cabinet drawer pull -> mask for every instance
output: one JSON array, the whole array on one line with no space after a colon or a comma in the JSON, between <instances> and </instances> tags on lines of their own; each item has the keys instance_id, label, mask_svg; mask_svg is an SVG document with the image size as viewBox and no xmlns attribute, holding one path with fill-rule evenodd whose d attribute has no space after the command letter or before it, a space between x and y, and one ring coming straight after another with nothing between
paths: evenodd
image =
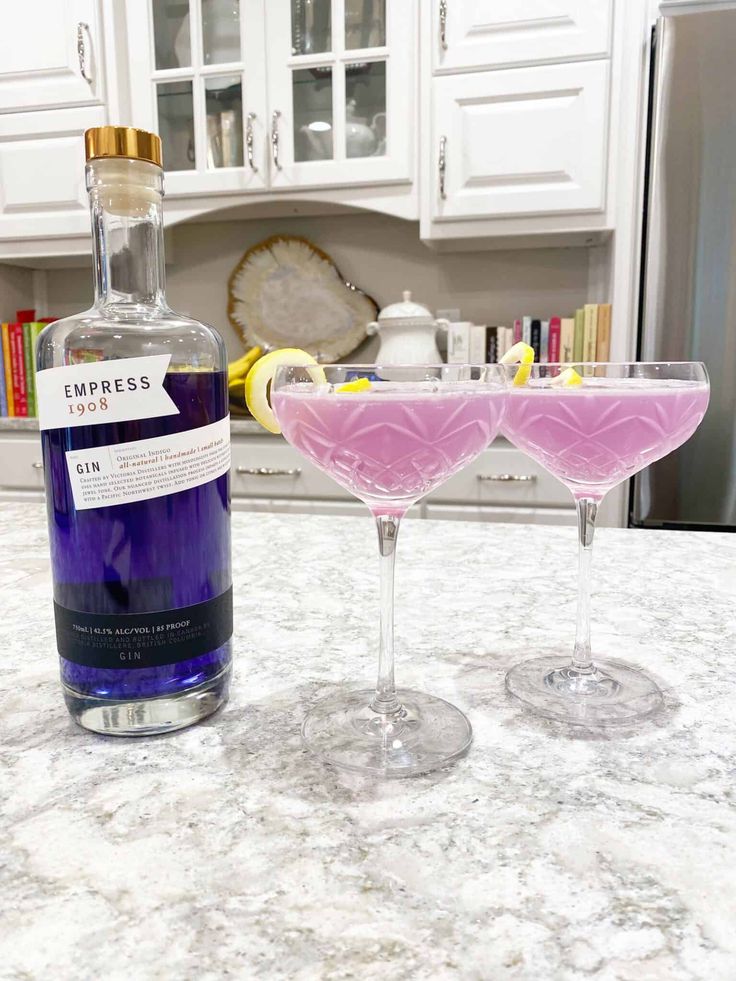
<instances>
[{"instance_id":1,"label":"cabinet drawer pull","mask_svg":"<svg viewBox=\"0 0 736 981\"><path fill-rule=\"evenodd\" d=\"M280 110L274 110L272 116L271 134L272 154L273 163L276 169L278 170L282 169L279 159L279 134L278 121L281 115Z\"/></svg>"},{"instance_id":2,"label":"cabinet drawer pull","mask_svg":"<svg viewBox=\"0 0 736 981\"><path fill-rule=\"evenodd\" d=\"M43 470L44 466L42 462L34 461L36 462L32 462L31 467L34 469L39 470Z\"/></svg>"},{"instance_id":3,"label":"cabinet drawer pull","mask_svg":"<svg viewBox=\"0 0 736 981\"><path fill-rule=\"evenodd\" d=\"M258 173L258 168L254 161L254 122L257 117L253 111L247 113L246 134L246 139L247 161L253 173Z\"/></svg>"},{"instance_id":4,"label":"cabinet drawer pull","mask_svg":"<svg viewBox=\"0 0 736 981\"><path fill-rule=\"evenodd\" d=\"M77 50L80 74L84 80L91 84L93 80L91 76L87 73L87 54L85 42L85 33L91 41L89 25L85 22L80 21L77 26Z\"/></svg>"},{"instance_id":5,"label":"cabinet drawer pull","mask_svg":"<svg viewBox=\"0 0 736 981\"><path fill-rule=\"evenodd\" d=\"M439 32L441 48L446 51L448 47L447 40L447 0L439 0Z\"/></svg>"},{"instance_id":6,"label":"cabinet drawer pull","mask_svg":"<svg viewBox=\"0 0 736 981\"><path fill-rule=\"evenodd\" d=\"M271 477L298 477L302 472L300 467L292 468L279 468L257 467L250 468L246 467L236 467L236 473L241 475Z\"/></svg>"},{"instance_id":7,"label":"cabinet drawer pull","mask_svg":"<svg viewBox=\"0 0 736 981\"><path fill-rule=\"evenodd\" d=\"M446 199L446 187L445 183L446 175L446 152L447 140L446 136L441 136L439 143L439 155L438 159L439 181L439 191L441 199Z\"/></svg>"},{"instance_id":8,"label":"cabinet drawer pull","mask_svg":"<svg viewBox=\"0 0 736 981\"><path fill-rule=\"evenodd\" d=\"M534 474L518 474L500 473L502 474L477 475L478 481L485 482L536 482L538 476Z\"/></svg>"}]
</instances>

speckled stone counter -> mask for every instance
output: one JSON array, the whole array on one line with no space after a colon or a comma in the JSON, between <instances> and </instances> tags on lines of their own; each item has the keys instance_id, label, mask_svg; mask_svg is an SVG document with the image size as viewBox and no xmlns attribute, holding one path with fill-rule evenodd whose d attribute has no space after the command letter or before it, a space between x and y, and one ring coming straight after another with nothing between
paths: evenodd
<instances>
[{"instance_id":1,"label":"speckled stone counter","mask_svg":"<svg viewBox=\"0 0 736 981\"><path fill-rule=\"evenodd\" d=\"M304 707L325 692L372 681L375 666L376 556L370 519L234 514L236 666L233 696L224 711L196 729L138 741L93 737L68 720L57 685L44 514L42 506L3 505L0 514L1 649L0 752L0 978L62 981L251 978L286 979L588 979L667 981L736 978L736 537L728 535L602 530L595 547L594 647L649 668L666 690L666 710L634 730L599 734L536 721L504 697L503 671L522 656L570 646L573 634L575 533L567 528L406 521L397 566L397 680L452 699L468 712L476 732L470 756L441 773L381 784L324 769L301 749L299 727Z\"/></svg>"}]
</instances>

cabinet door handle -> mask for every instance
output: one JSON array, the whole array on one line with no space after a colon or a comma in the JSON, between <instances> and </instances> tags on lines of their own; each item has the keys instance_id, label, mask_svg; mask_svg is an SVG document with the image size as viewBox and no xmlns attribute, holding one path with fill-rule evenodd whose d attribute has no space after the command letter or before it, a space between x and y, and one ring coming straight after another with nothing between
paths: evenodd
<instances>
[{"instance_id":1,"label":"cabinet door handle","mask_svg":"<svg viewBox=\"0 0 736 981\"><path fill-rule=\"evenodd\" d=\"M248 112L247 116L246 131L246 141L247 161L253 173L258 173L258 168L254 161L254 122L257 117L255 112Z\"/></svg>"},{"instance_id":2,"label":"cabinet door handle","mask_svg":"<svg viewBox=\"0 0 736 981\"><path fill-rule=\"evenodd\" d=\"M300 467L292 468L279 468L257 467L249 468L240 466L235 468L237 474L253 476L272 477L298 477L302 471Z\"/></svg>"},{"instance_id":3,"label":"cabinet door handle","mask_svg":"<svg viewBox=\"0 0 736 981\"><path fill-rule=\"evenodd\" d=\"M441 136L439 143L439 156L438 160L439 180L439 193L442 200L446 199L446 154L447 140L446 136Z\"/></svg>"},{"instance_id":4,"label":"cabinet door handle","mask_svg":"<svg viewBox=\"0 0 736 981\"><path fill-rule=\"evenodd\" d=\"M271 134L272 156L274 166L278 170L282 169L279 160L279 136L278 121L281 115L280 110L274 110L272 116Z\"/></svg>"},{"instance_id":5,"label":"cabinet door handle","mask_svg":"<svg viewBox=\"0 0 736 981\"><path fill-rule=\"evenodd\" d=\"M537 481L537 475L533 474L517 474L501 473L499 474L491 474L487 475L481 474L477 475L477 480L483 482L527 482L532 483Z\"/></svg>"},{"instance_id":6,"label":"cabinet door handle","mask_svg":"<svg viewBox=\"0 0 736 981\"><path fill-rule=\"evenodd\" d=\"M42 462L36 461L35 461L31 463L31 467L34 469L39 470L43 470L44 466Z\"/></svg>"},{"instance_id":7,"label":"cabinet door handle","mask_svg":"<svg viewBox=\"0 0 736 981\"><path fill-rule=\"evenodd\" d=\"M446 31L447 27L447 0L439 0L439 33L441 48L446 51L448 47L447 40L447 35Z\"/></svg>"},{"instance_id":8,"label":"cabinet door handle","mask_svg":"<svg viewBox=\"0 0 736 981\"><path fill-rule=\"evenodd\" d=\"M77 49L79 64L79 68L82 78L90 84L94 81L91 76L87 73L87 54L85 42L85 33L90 40L90 48L91 46L91 38L89 26L86 22L80 21L77 26Z\"/></svg>"}]
</instances>

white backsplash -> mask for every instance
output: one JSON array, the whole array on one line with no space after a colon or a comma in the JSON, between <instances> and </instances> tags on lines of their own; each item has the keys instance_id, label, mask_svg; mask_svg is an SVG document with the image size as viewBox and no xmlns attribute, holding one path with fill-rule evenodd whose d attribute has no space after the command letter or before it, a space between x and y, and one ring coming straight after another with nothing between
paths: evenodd
<instances>
[{"instance_id":1,"label":"white backsplash","mask_svg":"<svg viewBox=\"0 0 736 981\"><path fill-rule=\"evenodd\" d=\"M584 248L462 252L447 254L435 253L420 242L418 224L375 214L358 213L347 215L275 218L181 224L167 234L167 296L173 308L215 325L224 337L232 357L242 352L242 343L227 319L227 278L245 250L272 234L285 233L306 237L331 256L346 279L370 294L380 307L400 299L403 290L411 289L415 298L430 308L459 307L463 318L480 323L512 323L514 317L526 312L538 315L568 314L587 300L589 251ZM91 268L51 269L47 274L48 313L64 316L90 306L92 283ZM378 345L373 337L361 352L367 360Z\"/></svg>"}]
</instances>

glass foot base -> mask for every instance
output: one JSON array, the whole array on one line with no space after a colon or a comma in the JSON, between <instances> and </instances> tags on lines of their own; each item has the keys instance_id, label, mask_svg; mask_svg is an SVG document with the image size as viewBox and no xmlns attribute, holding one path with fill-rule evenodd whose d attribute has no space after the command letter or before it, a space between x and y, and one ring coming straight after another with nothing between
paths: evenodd
<instances>
[{"instance_id":1,"label":"glass foot base","mask_svg":"<svg viewBox=\"0 0 736 981\"><path fill-rule=\"evenodd\" d=\"M228 667L215 677L200 685L187 691L154 698L127 700L104 699L96 696L87 696L62 684L66 705L74 721L84 728L99 734L123 736L140 736L160 734L184 728L200 721L215 712L227 699L232 668Z\"/></svg>"},{"instance_id":2,"label":"glass foot base","mask_svg":"<svg viewBox=\"0 0 736 981\"><path fill-rule=\"evenodd\" d=\"M302 725L302 734L305 745L324 762L350 770L389 778L403 777L424 773L441 767L463 756L468 750L472 740L472 729L469 721L459 709L440 698L414 691L399 689L396 694L403 708L392 716L379 714L369 707L375 691L365 690L331 696L319 702L310 710Z\"/></svg>"},{"instance_id":3,"label":"glass foot base","mask_svg":"<svg viewBox=\"0 0 736 981\"><path fill-rule=\"evenodd\" d=\"M663 705L663 696L657 684L643 672L623 662L615 660L597 660L593 672L581 673L571 668L569 656L542 656L525 661L512 668L506 675L506 687L509 693L537 714L544 717L580 726L614 726L631 724L656 712Z\"/></svg>"}]
</instances>

